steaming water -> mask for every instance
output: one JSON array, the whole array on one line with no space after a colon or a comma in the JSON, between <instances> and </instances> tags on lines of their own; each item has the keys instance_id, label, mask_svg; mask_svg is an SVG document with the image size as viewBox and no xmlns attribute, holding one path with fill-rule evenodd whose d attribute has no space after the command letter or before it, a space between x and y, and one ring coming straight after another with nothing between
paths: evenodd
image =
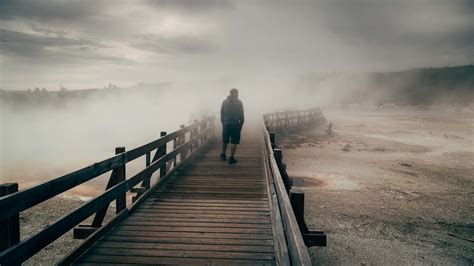
<instances>
[{"instance_id":1,"label":"steaming water","mask_svg":"<svg viewBox=\"0 0 474 266\"><path fill-rule=\"evenodd\" d=\"M82 99L59 106L29 106L22 108L11 104L2 106L1 139L0 183L7 182L19 182L22 189L37 183L57 177L114 155L114 147L121 146L131 149L158 138L161 130L171 132L179 128L179 124L189 124L193 119L201 117L206 111L199 102L193 100L191 95L163 91L157 94L129 93L110 94L104 97ZM101 181L92 183L92 189L100 187L101 191L107 178L100 178ZM144 159L130 166L131 171L145 163ZM74 192L87 195L90 189L78 189Z\"/></svg>"}]
</instances>

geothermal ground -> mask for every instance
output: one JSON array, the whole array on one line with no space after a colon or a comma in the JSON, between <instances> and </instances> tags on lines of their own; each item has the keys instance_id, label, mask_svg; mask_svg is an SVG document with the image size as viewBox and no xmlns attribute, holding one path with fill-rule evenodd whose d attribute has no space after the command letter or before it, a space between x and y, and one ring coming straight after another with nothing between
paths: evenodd
<instances>
[{"instance_id":1,"label":"geothermal ground","mask_svg":"<svg viewBox=\"0 0 474 266\"><path fill-rule=\"evenodd\" d=\"M351 110L341 111L323 111L328 121L334 123L333 134L328 134L321 128L296 133L288 132L277 136L277 144L283 148L289 175L294 179L294 186L304 189L306 198L305 207L306 222L310 228L324 230L328 236L328 247L311 247L310 254L315 265L340 264L392 264L407 264L472 265L474 261L474 155L473 147L474 134L474 118L472 114L459 115L421 111L392 110L355 112Z\"/></svg>"}]
</instances>

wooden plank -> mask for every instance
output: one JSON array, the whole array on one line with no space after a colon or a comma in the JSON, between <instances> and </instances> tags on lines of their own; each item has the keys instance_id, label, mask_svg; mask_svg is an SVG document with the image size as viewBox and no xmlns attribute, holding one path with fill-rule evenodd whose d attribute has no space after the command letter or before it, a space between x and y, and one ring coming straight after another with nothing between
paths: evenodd
<instances>
[{"instance_id":1,"label":"wooden plank","mask_svg":"<svg viewBox=\"0 0 474 266\"><path fill-rule=\"evenodd\" d=\"M191 232L161 232L139 231L123 231L114 229L110 233L111 236L131 236L154 237L159 237L194 238L198 238L202 239L206 238L215 239L243 239L266 240L272 240L273 238L272 234L255 234L233 233L223 233Z\"/></svg>"},{"instance_id":2,"label":"wooden plank","mask_svg":"<svg viewBox=\"0 0 474 266\"><path fill-rule=\"evenodd\" d=\"M225 223L248 224L269 224L269 219L265 217L266 218L256 218L252 219L246 218L241 219L235 218L219 218L193 217L168 217L164 216L158 217L160 216L151 217L148 215L141 216L139 215L130 216L128 220L132 221L139 221L160 222L160 221L173 223L181 221L184 222L209 223Z\"/></svg>"},{"instance_id":3,"label":"wooden plank","mask_svg":"<svg viewBox=\"0 0 474 266\"><path fill-rule=\"evenodd\" d=\"M232 179L210 178L201 178L197 179L195 178L191 178L187 179L184 178L173 182L172 185L210 185L221 186L219 185L226 186L241 186L256 187L260 187L265 185L265 181L260 180L238 179Z\"/></svg>"},{"instance_id":4,"label":"wooden plank","mask_svg":"<svg viewBox=\"0 0 474 266\"><path fill-rule=\"evenodd\" d=\"M175 182L167 184L167 188L171 189L175 188L198 187L202 188L215 189L217 190L221 188L226 189L226 188L243 189L247 187L251 190L266 190L266 184L263 182L258 181L258 182L234 181L227 181L212 179L206 180L183 180L180 182Z\"/></svg>"},{"instance_id":5,"label":"wooden plank","mask_svg":"<svg viewBox=\"0 0 474 266\"><path fill-rule=\"evenodd\" d=\"M188 182L193 183L193 182L198 183L203 183L207 181L212 181L212 182L216 181L222 183L234 184L232 183L240 184L262 184L266 181L260 178L256 178L255 176L243 176L231 177L227 177L208 175L204 175L202 176L181 176L177 179L173 181L173 184L184 184Z\"/></svg>"},{"instance_id":6,"label":"wooden plank","mask_svg":"<svg viewBox=\"0 0 474 266\"><path fill-rule=\"evenodd\" d=\"M260 199L265 196L261 194L246 194L224 193L202 193L180 192L173 192L161 191L160 193L163 197L167 197L175 199L228 199L232 200L245 199Z\"/></svg>"},{"instance_id":7,"label":"wooden plank","mask_svg":"<svg viewBox=\"0 0 474 266\"><path fill-rule=\"evenodd\" d=\"M107 263L114 263L121 264L125 263L144 264L149 264L154 265L158 264L177 265L253 265L257 264L260 265L275 265L274 261L252 260L239 260L217 259L184 258L159 258L139 256L122 256L100 255L90 255L78 261L80 263L84 262Z\"/></svg>"},{"instance_id":8,"label":"wooden plank","mask_svg":"<svg viewBox=\"0 0 474 266\"><path fill-rule=\"evenodd\" d=\"M165 186L166 189L179 191L180 190L200 190L207 191L205 190L216 191L230 191L228 192L236 191L240 192L240 191L261 192L266 192L266 191L265 187L249 187L251 188L239 187L233 186L219 185L216 184L215 186L193 185L178 185L180 186L169 185Z\"/></svg>"},{"instance_id":9,"label":"wooden plank","mask_svg":"<svg viewBox=\"0 0 474 266\"><path fill-rule=\"evenodd\" d=\"M188 226L168 225L164 226L156 225L146 225L122 224L118 226L117 225L116 230L131 231L136 231L159 232L188 232L211 233L222 233L255 234L270 234L273 232L268 228L240 228L218 227L212 227L206 226L202 227L194 226Z\"/></svg>"},{"instance_id":10,"label":"wooden plank","mask_svg":"<svg viewBox=\"0 0 474 266\"><path fill-rule=\"evenodd\" d=\"M217 176L219 176L223 178L227 178L239 176L244 176L253 175L253 173L248 171L238 171L234 172L228 171L218 171L220 172L215 171L211 172L212 171L201 172L187 171L189 172L184 172L184 176L207 176L210 174Z\"/></svg>"},{"instance_id":11,"label":"wooden plank","mask_svg":"<svg viewBox=\"0 0 474 266\"><path fill-rule=\"evenodd\" d=\"M159 197L151 197L147 200L152 200L154 199L161 202L168 202L185 203L183 202L192 203L221 203L242 204L261 204L263 203L268 205L268 203L267 199L254 200L242 199L237 199L233 200L229 199L203 199L199 200L191 199L180 199L166 198L160 197L160 196L157 192L158 196Z\"/></svg>"},{"instance_id":12,"label":"wooden plank","mask_svg":"<svg viewBox=\"0 0 474 266\"><path fill-rule=\"evenodd\" d=\"M208 244L215 245L213 244L232 245L250 245L273 246L273 240L269 239L247 239L239 238L235 239L217 238L200 238L178 237L169 237L147 236L139 236L133 235L129 236L115 235L108 235L103 238L104 241L129 242L144 243L163 243L186 244Z\"/></svg>"},{"instance_id":13,"label":"wooden plank","mask_svg":"<svg viewBox=\"0 0 474 266\"><path fill-rule=\"evenodd\" d=\"M205 161L200 161L196 162L195 160L195 163L187 164L186 169L204 168L208 168L229 169L235 169L234 165L229 165L225 162L219 161L221 162ZM250 161L244 160L243 162L239 155L240 161L239 159L239 163L237 166L238 168L249 169L254 169L258 170L262 166L261 162L257 161ZM259 159L256 156L255 159ZM249 160L251 159L247 157Z\"/></svg>"},{"instance_id":14,"label":"wooden plank","mask_svg":"<svg viewBox=\"0 0 474 266\"><path fill-rule=\"evenodd\" d=\"M208 177L203 178L183 178L175 181L170 184L175 185L213 185L217 186L221 185L226 186L239 186L256 187L265 185L265 181L263 180L252 179L242 178L228 178L226 179L222 178Z\"/></svg>"},{"instance_id":15,"label":"wooden plank","mask_svg":"<svg viewBox=\"0 0 474 266\"><path fill-rule=\"evenodd\" d=\"M214 172L220 173L224 172L233 173L257 173L261 170L261 166L249 166L245 167L240 165L238 167L234 167L234 165L230 166L225 165L227 166L196 166L191 168L187 168L183 169L184 172L189 175L194 175L200 173L216 173Z\"/></svg>"},{"instance_id":16,"label":"wooden plank","mask_svg":"<svg viewBox=\"0 0 474 266\"><path fill-rule=\"evenodd\" d=\"M141 208L140 209L140 213L149 213L156 214L154 213L171 214L200 214L204 213L209 214L221 214L248 215L268 215L270 214L266 211L262 211L258 212L256 211L248 211L238 210L240 211L232 210L209 210L203 211L203 210L181 209L165 209L147 208L143 207Z\"/></svg>"},{"instance_id":17,"label":"wooden plank","mask_svg":"<svg viewBox=\"0 0 474 266\"><path fill-rule=\"evenodd\" d=\"M246 196L244 195L251 196L266 196L266 194L264 190L258 191L250 191L234 189L235 190L224 190L202 189L180 189L174 188L176 189L163 191L165 193L186 194L186 193L196 195L205 194L206 196L211 195L236 195L241 196L239 195Z\"/></svg>"},{"instance_id":18,"label":"wooden plank","mask_svg":"<svg viewBox=\"0 0 474 266\"><path fill-rule=\"evenodd\" d=\"M150 205L171 206L177 207L182 206L188 206L209 207L239 207L260 208L264 208L268 209L269 207L267 203L216 203L210 202L206 203L192 202L176 202L162 201L156 200L154 201L145 201L147 202L143 204L145 205Z\"/></svg>"},{"instance_id":19,"label":"wooden plank","mask_svg":"<svg viewBox=\"0 0 474 266\"><path fill-rule=\"evenodd\" d=\"M194 218L192 217L199 218L214 218L219 219L224 218L247 219L269 219L269 214L253 214L249 215L239 214L217 214L199 213L195 213L191 214L187 213L161 213L145 212L137 211L133 214L137 216L156 217L170 217Z\"/></svg>"},{"instance_id":20,"label":"wooden plank","mask_svg":"<svg viewBox=\"0 0 474 266\"><path fill-rule=\"evenodd\" d=\"M229 198L233 198L230 196L245 197L254 197L258 198L260 197L264 197L267 195L263 192L256 192L248 191L250 192L240 191L225 191L203 190L180 190L176 189L172 191L165 190L165 191L160 190L159 193L163 195L166 194L172 194L176 195L183 194L190 194L196 197L203 196L208 197L206 198L222 195L220 196L225 195L229 196Z\"/></svg>"},{"instance_id":21,"label":"wooden plank","mask_svg":"<svg viewBox=\"0 0 474 266\"><path fill-rule=\"evenodd\" d=\"M272 246L264 246L250 245L246 246L238 245L223 245L215 244L217 245L203 244L182 244L160 243L145 243L123 242L101 241L94 246L97 248L138 249L157 250L183 250L196 251L229 252L239 252L262 253L274 253L274 250Z\"/></svg>"},{"instance_id":22,"label":"wooden plank","mask_svg":"<svg viewBox=\"0 0 474 266\"><path fill-rule=\"evenodd\" d=\"M121 256L126 257L133 256L161 258L189 258L212 259L229 259L252 260L259 260L270 261L274 260L274 254L272 253L239 252L230 252L222 251L218 252L212 251L206 251L198 250L200 251L186 250L169 250L151 249L153 250L145 249L134 249L110 248L99 248L95 247L89 251L89 255L104 255Z\"/></svg>"},{"instance_id":23,"label":"wooden plank","mask_svg":"<svg viewBox=\"0 0 474 266\"><path fill-rule=\"evenodd\" d=\"M247 211L264 212L268 212L270 208L266 207L239 207L217 206L197 206L175 205L171 205L158 204L160 205L155 204L151 204L147 203L148 204L142 204L142 208L154 209L161 210L161 209L166 210L174 210L178 209L183 210L200 210L205 211L209 210L230 211Z\"/></svg>"},{"instance_id":24,"label":"wooden plank","mask_svg":"<svg viewBox=\"0 0 474 266\"><path fill-rule=\"evenodd\" d=\"M113 263L95 262L76 262L70 265L87 266L116 266L117 264L118 263ZM136 266L136 264L132 263L120 263L120 266Z\"/></svg>"},{"instance_id":25,"label":"wooden plank","mask_svg":"<svg viewBox=\"0 0 474 266\"><path fill-rule=\"evenodd\" d=\"M271 225L267 223L233 223L227 222L229 223L215 222L197 222L193 220L185 221L176 220L171 223L168 221L163 221L160 219L155 220L155 221L135 219L133 220L129 219L121 223L121 225L140 226L163 226L165 227L171 225L178 227L203 227L226 228L263 228L272 229Z\"/></svg>"},{"instance_id":26,"label":"wooden plank","mask_svg":"<svg viewBox=\"0 0 474 266\"><path fill-rule=\"evenodd\" d=\"M265 187L252 187L247 185L247 187L243 185L239 186L235 186L231 187L232 186L218 185L213 186L195 185L187 185L183 184L175 186L176 185L169 185L169 184L164 187L163 186L163 190L183 190L185 191L190 189L192 190L199 189L197 190L209 191L213 191L217 192L222 191L236 191L241 192L239 191L246 192L244 191L255 192L266 192L266 191Z\"/></svg>"}]
</instances>

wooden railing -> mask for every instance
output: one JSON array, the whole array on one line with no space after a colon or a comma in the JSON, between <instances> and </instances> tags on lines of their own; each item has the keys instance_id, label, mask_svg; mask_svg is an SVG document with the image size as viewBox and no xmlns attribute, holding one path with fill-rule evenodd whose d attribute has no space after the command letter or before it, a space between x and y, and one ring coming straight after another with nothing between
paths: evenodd
<instances>
[{"instance_id":1,"label":"wooden railing","mask_svg":"<svg viewBox=\"0 0 474 266\"><path fill-rule=\"evenodd\" d=\"M308 229L304 219L304 193L303 191L292 188L292 181L289 177L286 171L286 166L283 160L283 154L282 149L278 148L275 139L275 130L287 129L292 126L297 127L307 127L326 120L319 109L300 111L282 112L264 115L264 128L263 132L265 144L265 154L268 161L266 162L270 173L273 178L274 189L276 193L277 202L281 213L281 219L286 240L282 245L286 245L291 265L311 265L311 261L308 254L306 247L315 246L326 246L327 238L323 231L313 231Z\"/></svg>"},{"instance_id":2,"label":"wooden railing","mask_svg":"<svg viewBox=\"0 0 474 266\"><path fill-rule=\"evenodd\" d=\"M68 264L73 257L84 249L115 223L123 218L145 198L144 194L149 194L167 179L185 161L213 135L215 130L215 117L207 117L189 126L182 126L179 130L169 134L161 131L161 138L126 152L124 147L116 148L116 155L110 158L52 180L27 189L16 192L12 189L0 195L0 231L1 241L0 265L19 265L95 213L92 224L76 228L75 236L79 238L87 238L84 244L67 256L61 263ZM64 216L35 234L20 242L18 218L19 213L110 171L112 172L105 192ZM146 167L142 171L127 179L125 170L126 164L145 155ZM109 223L101 225L110 203L116 201L116 216ZM134 198L134 202L128 210L126 202L126 195L129 191L137 194ZM157 183L150 187L150 180L153 174L159 170L160 176ZM167 151L168 142L173 142L173 150Z\"/></svg>"},{"instance_id":3,"label":"wooden railing","mask_svg":"<svg viewBox=\"0 0 474 266\"><path fill-rule=\"evenodd\" d=\"M264 116L264 124L270 127L273 131L285 129L289 129L301 127L306 127L326 120L319 108L312 108L314 109L291 111L285 111L266 114Z\"/></svg>"}]
</instances>

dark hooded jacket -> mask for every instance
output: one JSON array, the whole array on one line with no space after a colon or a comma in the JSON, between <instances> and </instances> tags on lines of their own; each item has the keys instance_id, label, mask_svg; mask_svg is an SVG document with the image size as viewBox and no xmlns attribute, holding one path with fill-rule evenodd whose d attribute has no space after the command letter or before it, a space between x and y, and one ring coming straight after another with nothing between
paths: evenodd
<instances>
[{"instance_id":1,"label":"dark hooded jacket","mask_svg":"<svg viewBox=\"0 0 474 266\"><path fill-rule=\"evenodd\" d=\"M221 121L223 124L226 123L233 123L233 122L237 123L237 121L241 125L243 125L244 121L244 114L243 105L241 101L237 98L235 98L230 95L229 95L226 100L223 101L221 108Z\"/></svg>"}]
</instances>

